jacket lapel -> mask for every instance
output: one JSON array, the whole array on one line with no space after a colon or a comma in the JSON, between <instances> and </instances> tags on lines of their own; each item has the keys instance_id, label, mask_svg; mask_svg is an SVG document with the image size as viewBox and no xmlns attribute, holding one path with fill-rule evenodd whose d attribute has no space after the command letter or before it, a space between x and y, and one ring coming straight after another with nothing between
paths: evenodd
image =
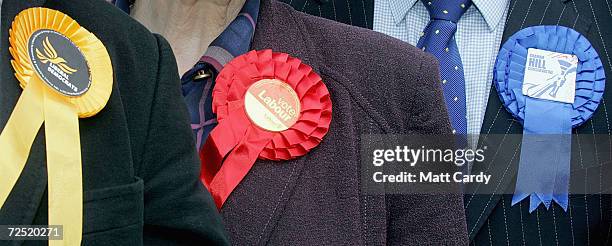
<instances>
[{"instance_id":1,"label":"jacket lapel","mask_svg":"<svg viewBox=\"0 0 612 246\"><path fill-rule=\"evenodd\" d=\"M45 192L47 180L46 177L44 136L44 132L41 130L34 143L24 170L4 205L0 211L0 220L4 224L24 225L31 224L40 206L42 196ZM22 91L17 80L13 74L14 72L10 62L12 58L9 52L9 28L15 16L20 12L28 8L42 6L46 0L32 0L28 1L16 0L4 0L3 3L1 16L0 69L0 130L4 128Z\"/></svg>"},{"instance_id":2,"label":"jacket lapel","mask_svg":"<svg viewBox=\"0 0 612 246\"><path fill-rule=\"evenodd\" d=\"M465 201L469 238L473 240L497 205L503 194L513 194L520 153L521 137L509 137L509 135L521 135L523 130L522 125L510 114L505 109L494 86L491 86L488 103L481 131L479 146L487 146L485 153L486 158L485 163L476 163L472 170L473 174L482 171L492 175L493 191L486 194L480 194L471 187L470 192L466 194ZM572 4L571 0L542 1L526 0L511 0L507 19L502 41L502 45L515 33L529 26L546 25L559 25L571 27L586 36L590 24L582 19L576 13ZM545 10L544 15L536 10ZM488 133L493 135L487 137Z\"/></svg>"}]
</instances>

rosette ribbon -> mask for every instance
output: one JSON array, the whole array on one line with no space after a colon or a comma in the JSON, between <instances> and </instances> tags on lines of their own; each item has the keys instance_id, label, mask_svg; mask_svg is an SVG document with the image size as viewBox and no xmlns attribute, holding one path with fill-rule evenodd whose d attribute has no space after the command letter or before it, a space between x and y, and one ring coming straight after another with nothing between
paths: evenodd
<instances>
[{"instance_id":1,"label":"rosette ribbon","mask_svg":"<svg viewBox=\"0 0 612 246\"><path fill-rule=\"evenodd\" d=\"M295 58L283 53L277 53L268 50L249 52L236 58L227 64L218 76L213 91L213 109L217 116L219 125L210 133L200 153L202 162L201 179L212 195L219 210L231 193L247 174L257 159L273 160L277 161L293 159L306 154L320 143L328 131L332 116L332 105L329 93L320 76L315 73L312 68ZM294 124L281 131L271 131L260 125L248 111L254 105L249 105L246 94L250 87L265 79L278 81L292 89L299 100L299 116Z\"/></svg>"},{"instance_id":2,"label":"rosette ribbon","mask_svg":"<svg viewBox=\"0 0 612 246\"><path fill-rule=\"evenodd\" d=\"M494 84L505 107L523 126L523 135L519 165L514 196L512 200L512 206L530 196L530 212L534 211L542 202L548 210L553 200L567 212L570 174L571 142L571 130L591 118L601 101L605 86L605 76L602 63L597 53L586 38L573 29L561 26L537 26L526 28L512 35L499 52L494 71ZM574 103L566 103L529 97L521 93L529 48L533 48L572 55L578 57L578 64L576 70L576 86Z\"/></svg>"},{"instance_id":3,"label":"rosette ribbon","mask_svg":"<svg viewBox=\"0 0 612 246\"><path fill-rule=\"evenodd\" d=\"M16 16L10 31L10 53L13 58L11 62L23 91L16 104L8 121L0 135L0 172L3 176L0 180L0 206L4 204L21 174L36 136L44 122L47 160L49 225L63 225L63 240L50 240L49 245L81 245L82 232L83 198L80 136L78 119L93 116L104 108L110 96L113 81L111 62L105 47L96 37L68 16L58 11L44 8L33 8L25 10ZM62 54L57 43L53 44L47 39L44 46L35 54L31 54L30 47L34 45L30 42L40 31L52 33L57 37L64 37L72 43L75 52L79 51L87 65L83 73L90 76L84 82L89 85L83 94L76 96L68 96L53 88L35 67L33 57L40 57L39 63L42 68L54 63L57 69L65 69L67 74L77 73L72 60Z\"/></svg>"}]
</instances>

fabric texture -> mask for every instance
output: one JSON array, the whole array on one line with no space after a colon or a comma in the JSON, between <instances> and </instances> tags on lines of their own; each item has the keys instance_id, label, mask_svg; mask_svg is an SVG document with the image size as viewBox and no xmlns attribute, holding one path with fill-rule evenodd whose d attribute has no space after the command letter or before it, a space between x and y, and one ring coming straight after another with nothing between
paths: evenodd
<instances>
[{"instance_id":1,"label":"fabric texture","mask_svg":"<svg viewBox=\"0 0 612 246\"><path fill-rule=\"evenodd\" d=\"M221 210L231 241L238 245L282 245L290 242L302 245L363 245L438 244L443 243L466 244L465 221L461 196L415 195L365 195L360 187L360 159L360 135L377 133L416 134L450 134L451 130L443 100L435 58L408 44L379 33L303 14L277 1L263 0L252 48L257 50L268 49L289 54L309 65L323 78L332 98L333 112L330 130L320 145L301 158L280 162L259 160L229 197ZM351 49L346 48L346 43L351 44ZM407 69L397 70L400 65ZM450 188L460 189L453 184Z\"/></svg>"},{"instance_id":2,"label":"fabric texture","mask_svg":"<svg viewBox=\"0 0 612 246\"><path fill-rule=\"evenodd\" d=\"M561 25L575 29L587 37L600 55L607 75L611 74L611 44L612 30L604 25L612 21L612 4L604 0L587 0L583 1L561 0L538 1L524 0L508 0L505 8L495 6L503 6L501 1L474 1L475 6L466 12L458 24L457 41L465 69L469 133L498 134L505 136L523 133L519 122L506 112L495 89L491 87L493 65L503 36L504 41L513 34L526 27L540 25ZM482 166L476 165L472 172L485 171L507 174L498 182L499 188L493 195L481 195L467 194L465 198L468 221L468 231L472 245L609 245L612 240L612 205L610 194L597 195L570 194L570 205L567 213L554 206L550 209L539 208L530 215L528 200L511 207L511 201L519 158L520 140L491 143L479 143L489 147L486 156L493 156ZM580 172L597 184L606 183L602 180L610 171L612 163L597 162L604 157L612 145L594 142L596 134L608 134L612 131L608 115L609 88L607 88L602 102L592 119L573 131L573 152L590 150L579 157L572 156L571 172ZM374 29L413 44L417 43L420 32L426 25L429 19L424 5L417 0L399 1L375 1ZM467 22L475 30L469 34L462 29ZM486 81L486 87L473 87L483 85L469 81ZM610 187L602 186L602 190L609 194ZM481 79L469 79L480 75Z\"/></svg>"},{"instance_id":3,"label":"fabric texture","mask_svg":"<svg viewBox=\"0 0 612 246\"><path fill-rule=\"evenodd\" d=\"M276 1L262 0L252 49L272 49L276 52L284 52L301 59L321 75L332 95L333 113L332 128L322 144L304 157L285 162L258 161L221 208L232 243L239 245L280 245L295 241L305 245L330 244L360 244L377 245L422 242L440 243L449 241L464 245L466 240L464 215L461 196L406 195L372 196L360 194L358 160L354 154L359 150L359 134L376 133L416 133L425 134L450 133L450 128L439 85L434 82L439 80L437 69L428 69L426 73L418 72L425 67L434 68L439 67L434 58L411 46L377 33L347 26L301 14ZM370 64L409 63L412 70L399 71ZM408 57L394 55L399 49L421 59L412 62ZM390 48L381 54L370 47L374 44L384 44ZM349 52L336 44L359 43L355 50ZM430 214L434 211L441 216L432 221ZM393 100L389 100L389 88L393 88ZM409 88L398 86L396 83L409 83ZM354 57L358 57L362 64L353 64Z\"/></svg>"},{"instance_id":4,"label":"fabric texture","mask_svg":"<svg viewBox=\"0 0 612 246\"><path fill-rule=\"evenodd\" d=\"M480 133L492 80L494 62L501 43L509 0L493 1L473 0L473 5L469 7L458 22L455 37L462 61L465 81L467 134L476 134ZM421 36L430 19L429 13L423 2L416 0L379 0L375 2L374 23L374 30L384 33L416 46ZM476 146L477 138L469 144Z\"/></svg>"},{"instance_id":5,"label":"fabric texture","mask_svg":"<svg viewBox=\"0 0 612 246\"><path fill-rule=\"evenodd\" d=\"M427 9L430 16L430 21L422 33L417 46L425 51L434 55L438 60L440 65L441 81L446 103L454 133L463 135L467 134L466 107L465 78L464 77L463 66L457 45L455 39L455 34L457 30L457 23L466 10L471 6L472 2L468 0L446 1L434 1L432 2L425 0Z\"/></svg>"},{"instance_id":6,"label":"fabric texture","mask_svg":"<svg viewBox=\"0 0 612 246\"><path fill-rule=\"evenodd\" d=\"M612 131L609 114L612 98L610 86L606 86L602 101L592 118L580 126L572 130L572 152L570 173L584 178L593 184L591 191L601 190L601 195L596 192L589 194L570 194L567 213L554 203L549 210L541 206L531 213L529 211L529 198L511 207L514 190L521 146L519 138L505 137L523 133L523 127L513 116L504 109L495 88L491 88L481 134L500 134L499 141L491 142L481 141L480 145L488 146L484 156L492 156L485 163L473 165L473 172L487 171L506 175L496 181L494 193L485 195L466 194L465 203L468 220L468 231L472 245L610 245L612 238L612 203L608 178L612 170L609 154L612 147L608 141L597 141L597 135L606 136ZM599 54L607 75L611 74L612 30L603 24L612 22L611 7L606 1L600 0L570 1L543 1L511 0L503 41L524 28L541 25L558 25L570 27L586 37ZM570 181L570 190L577 190L586 184Z\"/></svg>"},{"instance_id":7,"label":"fabric texture","mask_svg":"<svg viewBox=\"0 0 612 246\"><path fill-rule=\"evenodd\" d=\"M199 180L199 163L189 127L188 113L182 98L175 60L169 45L163 38L153 35L142 26L102 0L36 0L30 1L4 0L1 18L2 37L8 37L9 24L20 11L33 7L44 7L58 10L70 16L98 37L106 47L113 65L114 79L113 91L106 107L97 116L79 120L82 150L84 203L83 245L183 245L196 244L225 245L229 244L221 219L208 193ZM0 211L0 224L15 225L46 224L48 211L46 189L47 185L44 130L41 130L34 143L26 166L12 193ZM0 129L4 127L22 90L10 64L11 56L8 51L8 38L2 38L0 50ZM42 241L1 241L0 245L48 245Z\"/></svg>"},{"instance_id":8,"label":"fabric texture","mask_svg":"<svg viewBox=\"0 0 612 246\"><path fill-rule=\"evenodd\" d=\"M307 13L311 15L317 16L336 21L346 24L363 28L372 29L373 25L373 18L374 4L375 0L282 0L282 2L289 4L296 10Z\"/></svg>"},{"instance_id":9,"label":"fabric texture","mask_svg":"<svg viewBox=\"0 0 612 246\"><path fill-rule=\"evenodd\" d=\"M264 0L261 5L252 49L272 49L277 52L284 52L301 59L321 75L331 93L334 113L330 132L321 145L304 157L284 162L258 161L222 207L222 212L232 243L239 245L275 245L297 242L304 245L327 244L339 244L374 245L453 242L459 244L466 244L465 224L461 196L405 195L371 196L360 193L358 159L354 154L359 150L359 135L371 133L396 133L433 134L450 133L450 126L438 81L437 63L434 58L411 46L383 35L301 14L276 1ZM389 47L382 52L371 48L374 44ZM407 70L397 71L391 67L409 64ZM349 51L344 48L345 43L355 44L354 49ZM396 51L403 51L411 56L398 56ZM385 68L379 64L393 65ZM361 64L353 64L356 59ZM452 184L451 189L459 189ZM438 214L434 219L432 213Z\"/></svg>"}]
</instances>

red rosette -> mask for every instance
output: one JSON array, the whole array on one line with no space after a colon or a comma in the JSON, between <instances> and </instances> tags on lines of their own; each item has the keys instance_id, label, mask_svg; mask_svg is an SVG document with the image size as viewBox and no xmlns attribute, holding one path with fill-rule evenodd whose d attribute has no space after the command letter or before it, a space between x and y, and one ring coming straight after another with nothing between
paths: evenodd
<instances>
[{"instance_id":1,"label":"red rosette","mask_svg":"<svg viewBox=\"0 0 612 246\"><path fill-rule=\"evenodd\" d=\"M202 163L201 180L210 191L219 210L234 189L246 175L257 159L281 161L293 159L305 155L320 143L328 131L332 116L332 105L329 93L320 76L300 60L283 53L277 53L270 50L250 51L234 59L227 64L218 76L213 91L213 111L217 114L218 125L210 134L200 153Z\"/></svg>"}]
</instances>

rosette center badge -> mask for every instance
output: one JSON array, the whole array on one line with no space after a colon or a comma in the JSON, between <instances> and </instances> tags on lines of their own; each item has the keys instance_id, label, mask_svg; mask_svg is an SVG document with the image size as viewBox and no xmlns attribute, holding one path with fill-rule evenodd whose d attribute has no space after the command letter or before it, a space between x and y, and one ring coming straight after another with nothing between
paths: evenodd
<instances>
[{"instance_id":1,"label":"rosette center badge","mask_svg":"<svg viewBox=\"0 0 612 246\"><path fill-rule=\"evenodd\" d=\"M91 85L90 73L84 56L77 46L65 36L55 31L43 29L33 33L29 41L29 55L34 68L43 81L48 85L57 91L67 96L78 96L87 92Z\"/></svg>"},{"instance_id":2,"label":"rosette center badge","mask_svg":"<svg viewBox=\"0 0 612 246\"><path fill-rule=\"evenodd\" d=\"M566 103L574 103L576 86L576 76L578 60L577 56L533 48L529 48L528 51L526 67L522 89L523 94L530 97Z\"/></svg>"},{"instance_id":3,"label":"rosette center badge","mask_svg":"<svg viewBox=\"0 0 612 246\"><path fill-rule=\"evenodd\" d=\"M287 130L297 122L299 118L300 106L300 101L296 92L291 86L284 82L277 79L263 79L251 85L246 94L245 99L245 108L248 115L252 122L258 126L266 130L276 132Z\"/></svg>"}]
</instances>

